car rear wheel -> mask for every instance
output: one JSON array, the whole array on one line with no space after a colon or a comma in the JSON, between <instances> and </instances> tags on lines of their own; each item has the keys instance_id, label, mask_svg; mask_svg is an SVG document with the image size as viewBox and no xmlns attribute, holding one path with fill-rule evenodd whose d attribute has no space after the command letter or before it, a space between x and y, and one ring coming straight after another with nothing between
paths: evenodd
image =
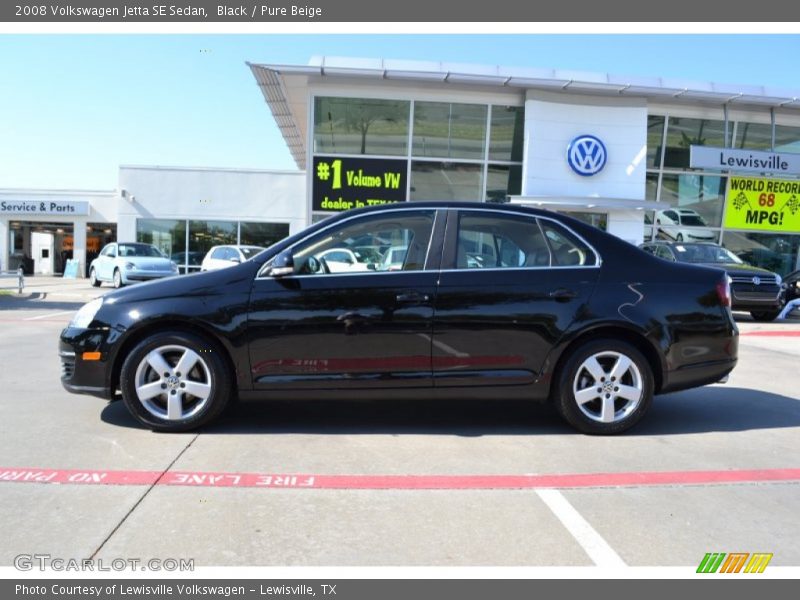
<instances>
[{"instance_id":1,"label":"car rear wheel","mask_svg":"<svg viewBox=\"0 0 800 600\"><path fill-rule=\"evenodd\" d=\"M101 281L97 278L95 269L93 267L90 271L90 282L93 287L100 287L101 285Z\"/></svg>"},{"instance_id":2,"label":"car rear wheel","mask_svg":"<svg viewBox=\"0 0 800 600\"><path fill-rule=\"evenodd\" d=\"M120 383L124 403L133 416L141 423L155 431L176 432L192 430L208 423L220 415L230 400L232 384L229 369L216 346L193 334L175 331L153 334L137 345L126 358L122 367Z\"/></svg>"},{"instance_id":3,"label":"car rear wheel","mask_svg":"<svg viewBox=\"0 0 800 600\"><path fill-rule=\"evenodd\" d=\"M771 311L751 311L750 313L752 318L756 321L765 322L769 322L775 320L779 314L780 314L781 310L773 310Z\"/></svg>"},{"instance_id":4,"label":"car rear wheel","mask_svg":"<svg viewBox=\"0 0 800 600\"><path fill-rule=\"evenodd\" d=\"M589 434L616 434L628 430L641 420L652 403L654 388L652 369L642 354L634 347L628 343L611 339L602 339L583 344L570 355L558 373L554 396L556 407L564 419L579 431Z\"/></svg>"},{"instance_id":5,"label":"car rear wheel","mask_svg":"<svg viewBox=\"0 0 800 600\"><path fill-rule=\"evenodd\" d=\"M118 289L122 287L123 285L122 280L121 273L118 269L114 271L113 278L113 284L114 288Z\"/></svg>"}]
</instances>

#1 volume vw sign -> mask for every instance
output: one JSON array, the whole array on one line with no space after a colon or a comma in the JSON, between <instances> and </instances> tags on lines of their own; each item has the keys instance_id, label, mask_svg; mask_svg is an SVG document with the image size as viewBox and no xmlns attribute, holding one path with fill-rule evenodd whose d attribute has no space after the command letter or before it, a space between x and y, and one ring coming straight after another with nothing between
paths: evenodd
<instances>
[{"instance_id":1,"label":"#1 volume vw sign","mask_svg":"<svg viewBox=\"0 0 800 600\"><path fill-rule=\"evenodd\" d=\"M607 160L607 151L605 146L599 138L591 135L580 135L572 140L567 148L567 161L571 169L580 176L592 176L600 172L605 167Z\"/></svg>"}]
</instances>

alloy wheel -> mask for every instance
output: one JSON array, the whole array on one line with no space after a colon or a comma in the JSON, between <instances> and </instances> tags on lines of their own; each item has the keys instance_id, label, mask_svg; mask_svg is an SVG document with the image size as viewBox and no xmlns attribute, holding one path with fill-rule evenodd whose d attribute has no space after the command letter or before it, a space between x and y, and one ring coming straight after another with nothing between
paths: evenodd
<instances>
[{"instance_id":1,"label":"alloy wheel","mask_svg":"<svg viewBox=\"0 0 800 600\"><path fill-rule=\"evenodd\" d=\"M592 355L580 364L573 381L573 395L579 409L587 418L599 423L613 423L624 420L636 410L644 396L644 384L641 372L635 362L629 357L619 352L611 351L603 351Z\"/></svg>"}]
</instances>

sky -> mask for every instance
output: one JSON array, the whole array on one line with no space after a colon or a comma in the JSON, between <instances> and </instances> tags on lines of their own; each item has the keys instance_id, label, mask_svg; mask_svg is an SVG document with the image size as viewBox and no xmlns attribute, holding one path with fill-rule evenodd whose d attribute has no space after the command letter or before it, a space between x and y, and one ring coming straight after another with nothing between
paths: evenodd
<instances>
[{"instance_id":1,"label":"sky","mask_svg":"<svg viewBox=\"0 0 800 600\"><path fill-rule=\"evenodd\" d=\"M296 168L246 62L305 64L314 55L453 61L509 66L582 70L606 73L783 87L800 92L796 61L800 53L800 35L610 35L606 34L558 35L285 35L273 34L207 35L74 34L68 35L0 35L0 188L116 189L119 165L148 165L275 169Z\"/></svg>"}]
</instances>

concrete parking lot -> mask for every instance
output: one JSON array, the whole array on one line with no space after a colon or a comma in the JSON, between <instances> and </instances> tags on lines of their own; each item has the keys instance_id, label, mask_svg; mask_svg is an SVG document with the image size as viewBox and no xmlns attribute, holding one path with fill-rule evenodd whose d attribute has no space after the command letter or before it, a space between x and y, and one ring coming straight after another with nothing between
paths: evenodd
<instances>
[{"instance_id":1,"label":"concrete parking lot","mask_svg":"<svg viewBox=\"0 0 800 600\"><path fill-rule=\"evenodd\" d=\"M775 566L800 566L800 392L796 383L800 354L800 318L764 325L741 318L740 362L728 383L658 397L646 421L627 435L609 438L583 436L568 428L549 407L516 402L388 402L270 402L240 405L220 422L195 434L159 435L138 427L121 403L67 394L60 385L56 338L79 305L100 293L83 281L30 280L23 296L0 294L0 556L0 565L11 565L16 554L48 553L62 558L193 557L198 565L277 565L696 566L707 552L770 552Z\"/></svg>"}]
</instances>

